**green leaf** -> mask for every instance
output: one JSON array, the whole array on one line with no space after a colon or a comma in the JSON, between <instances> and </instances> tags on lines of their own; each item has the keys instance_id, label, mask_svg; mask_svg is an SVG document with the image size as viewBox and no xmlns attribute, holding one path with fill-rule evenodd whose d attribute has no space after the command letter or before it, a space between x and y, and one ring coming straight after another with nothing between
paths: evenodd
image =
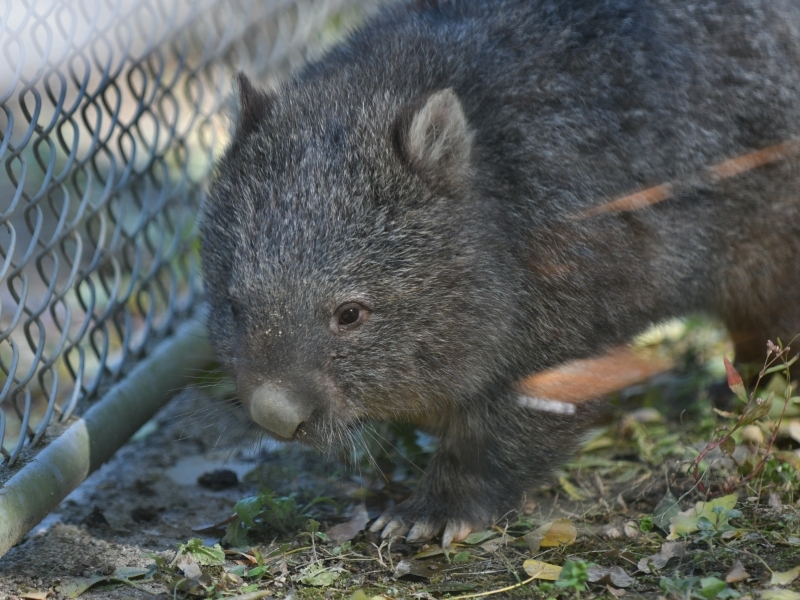
<instances>
[{"instance_id":1,"label":"green leaf","mask_svg":"<svg viewBox=\"0 0 800 600\"><path fill-rule=\"evenodd\" d=\"M700 579L701 587L700 594L708 600L713 600L728 586L725 582L715 577L708 577Z\"/></svg>"},{"instance_id":2,"label":"green leaf","mask_svg":"<svg viewBox=\"0 0 800 600\"><path fill-rule=\"evenodd\" d=\"M218 543L211 547L205 546L201 540L197 538L192 538L185 544L178 544L179 554L190 554L199 564L208 566L225 564L225 555L223 549Z\"/></svg>"},{"instance_id":3,"label":"green leaf","mask_svg":"<svg viewBox=\"0 0 800 600\"><path fill-rule=\"evenodd\" d=\"M333 584L341 575L341 571L328 568L321 564L317 563L309 565L294 579L306 585L318 587L327 587Z\"/></svg>"},{"instance_id":4,"label":"green leaf","mask_svg":"<svg viewBox=\"0 0 800 600\"><path fill-rule=\"evenodd\" d=\"M74 578L63 582L59 588L59 593L64 597L72 599L81 595L98 583L108 583L109 581L108 577L104 576L93 576L95 577L83 578Z\"/></svg>"},{"instance_id":5,"label":"green leaf","mask_svg":"<svg viewBox=\"0 0 800 600\"><path fill-rule=\"evenodd\" d=\"M709 519L705 517L698 517L696 525L698 530L703 531L708 531L713 529L714 527L713 523Z\"/></svg>"},{"instance_id":6,"label":"green leaf","mask_svg":"<svg viewBox=\"0 0 800 600\"><path fill-rule=\"evenodd\" d=\"M779 364L771 367L765 370L763 374L766 375L778 372L785 371L787 368L787 366L783 364Z\"/></svg>"},{"instance_id":7,"label":"green leaf","mask_svg":"<svg viewBox=\"0 0 800 600\"><path fill-rule=\"evenodd\" d=\"M452 563L461 563L468 562L470 558L470 553L467 551L462 551L455 554L452 558Z\"/></svg>"},{"instance_id":8,"label":"green leaf","mask_svg":"<svg viewBox=\"0 0 800 600\"><path fill-rule=\"evenodd\" d=\"M768 414L772 407L774 396L774 392L770 392L769 396L743 415L739 423L740 426L751 424Z\"/></svg>"},{"instance_id":9,"label":"green leaf","mask_svg":"<svg viewBox=\"0 0 800 600\"><path fill-rule=\"evenodd\" d=\"M263 502L261 497L257 496L253 496L238 500L234 507L234 512L248 527L255 528L256 524L255 519L263 507Z\"/></svg>"},{"instance_id":10,"label":"green leaf","mask_svg":"<svg viewBox=\"0 0 800 600\"><path fill-rule=\"evenodd\" d=\"M567 559L564 563L558 579L555 583L556 587L565 588L570 588L576 591L581 591L585 589L584 583L589 579L588 569L590 565L582 560L575 560Z\"/></svg>"},{"instance_id":11,"label":"green leaf","mask_svg":"<svg viewBox=\"0 0 800 600\"><path fill-rule=\"evenodd\" d=\"M269 570L269 566L261 566L259 567L255 567L251 569L246 573L249 578L263 577Z\"/></svg>"},{"instance_id":12,"label":"green leaf","mask_svg":"<svg viewBox=\"0 0 800 600\"><path fill-rule=\"evenodd\" d=\"M221 541L228 547L237 548L247 548L250 544L248 537L249 528L240 520L236 519L227 525L226 532Z\"/></svg>"},{"instance_id":13,"label":"green leaf","mask_svg":"<svg viewBox=\"0 0 800 600\"><path fill-rule=\"evenodd\" d=\"M654 526L654 520L652 515L643 515L639 520L639 528L642 532L647 533L653 530Z\"/></svg>"},{"instance_id":14,"label":"green leaf","mask_svg":"<svg viewBox=\"0 0 800 600\"><path fill-rule=\"evenodd\" d=\"M670 522L670 534L667 539L674 540L681 536L687 535L701 528L698 522L702 519L710 523L715 523L718 530L727 525L727 513L716 515L713 511L715 507L720 506L724 507L726 511L734 509L737 499L737 494L733 493L707 502L700 501L692 508L686 511L679 513L672 518Z\"/></svg>"},{"instance_id":15,"label":"green leaf","mask_svg":"<svg viewBox=\"0 0 800 600\"><path fill-rule=\"evenodd\" d=\"M93 587L99 584L123 584L135 586L137 582L141 582L149 580L153 573L149 569L145 569L134 567L119 567L111 576L104 576L100 575L87 578L72 578L63 582L59 589L60 596L72 599L78 597Z\"/></svg>"},{"instance_id":16,"label":"green leaf","mask_svg":"<svg viewBox=\"0 0 800 600\"><path fill-rule=\"evenodd\" d=\"M280 555L288 552L291 548L291 543L283 543L280 547L274 550L267 555L267 558L273 558Z\"/></svg>"},{"instance_id":17,"label":"green leaf","mask_svg":"<svg viewBox=\"0 0 800 600\"><path fill-rule=\"evenodd\" d=\"M470 534L464 539L463 543L467 545L475 545L479 544L488 539L498 535L498 532L491 530L484 530L486 531L475 532Z\"/></svg>"},{"instance_id":18,"label":"green leaf","mask_svg":"<svg viewBox=\"0 0 800 600\"><path fill-rule=\"evenodd\" d=\"M736 446L735 440L731 437L727 437L720 443L719 447L720 451L721 451L728 456L730 456L734 453Z\"/></svg>"}]
</instances>

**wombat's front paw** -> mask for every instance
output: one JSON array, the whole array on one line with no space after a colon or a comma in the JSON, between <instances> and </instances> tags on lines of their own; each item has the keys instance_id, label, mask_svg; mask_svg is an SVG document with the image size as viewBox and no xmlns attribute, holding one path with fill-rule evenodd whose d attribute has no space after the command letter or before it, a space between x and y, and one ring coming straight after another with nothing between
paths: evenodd
<instances>
[{"instance_id":1,"label":"wombat's front paw","mask_svg":"<svg viewBox=\"0 0 800 600\"><path fill-rule=\"evenodd\" d=\"M373 532L381 531L381 537L385 538L405 535L408 542L429 539L434 537L444 529L442 540L442 547L447 547L454 542L462 541L470 532L484 528L485 524L478 524L458 519L449 519L418 514L404 510L405 503L383 513L369 529Z\"/></svg>"},{"instance_id":2,"label":"wombat's front paw","mask_svg":"<svg viewBox=\"0 0 800 600\"><path fill-rule=\"evenodd\" d=\"M373 532L381 531L381 537L405 536L408 542L429 539L444 531L442 538L442 547L447 547L466 538L471 532L481 530L492 524L492 518L486 507L477 502L452 502L448 502L428 496L418 490L411 498L390 510L385 511L372 525L370 529Z\"/></svg>"}]
</instances>

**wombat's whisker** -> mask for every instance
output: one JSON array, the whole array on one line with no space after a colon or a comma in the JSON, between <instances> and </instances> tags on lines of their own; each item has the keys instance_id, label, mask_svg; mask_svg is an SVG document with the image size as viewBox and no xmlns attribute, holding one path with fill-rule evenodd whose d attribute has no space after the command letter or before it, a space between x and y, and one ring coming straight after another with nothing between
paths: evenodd
<instances>
[{"instance_id":1,"label":"wombat's whisker","mask_svg":"<svg viewBox=\"0 0 800 600\"><path fill-rule=\"evenodd\" d=\"M399 448L384 436L371 426L367 425L362 428L365 432L378 442L382 450L387 452L381 443L381 440L385 442L409 464L417 470L423 473L423 469L421 468Z\"/></svg>"}]
</instances>

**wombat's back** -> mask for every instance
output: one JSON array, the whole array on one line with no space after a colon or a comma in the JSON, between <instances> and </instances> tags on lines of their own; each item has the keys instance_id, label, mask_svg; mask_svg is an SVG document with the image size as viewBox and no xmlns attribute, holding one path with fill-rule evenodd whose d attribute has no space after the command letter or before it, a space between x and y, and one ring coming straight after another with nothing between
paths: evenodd
<instances>
[{"instance_id":1,"label":"wombat's back","mask_svg":"<svg viewBox=\"0 0 800 600\"><path fill-rule=\"evenodd\" d=\"M800 209L797 153L718 182L708 178L706 168L800 136L800 4L791 0L735 0L723 2L677 2L669 0L535 1L500 0L485 2L428 2L412 19L400 8L360 33L331 60L310 68L298 81L300 88L336 89L362 97L386 97L403 104L447 86L455 89L473 133L473 181L482 198L499 206L495 216L506 234L507 252L518 264L516 287L528 317L525 369L534 370L574 355L589 355L603 345L619 343L649 324L671 316L702 310L719 316L733 332L741 360L761 358L765 338L800 334ZM663 184L676 186L668 201L641 210L581 219L574 217L622 196Z\"/></svg>"}]
</instances>

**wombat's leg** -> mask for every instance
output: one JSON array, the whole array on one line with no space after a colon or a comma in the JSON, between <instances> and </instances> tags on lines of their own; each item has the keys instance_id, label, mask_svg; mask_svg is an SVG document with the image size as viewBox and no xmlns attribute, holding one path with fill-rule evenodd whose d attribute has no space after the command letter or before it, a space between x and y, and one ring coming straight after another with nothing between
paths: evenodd
<instances>
[{"instance_id":1,"label":"wombat's leg","mask_svg":"<svg viewBox=\"0 0 800 600\"><path fill-rule=\"evenodd\" d=\"M734 358L737 370L744 379L745 383L754 383L759 370L763 367L766 358L767 348L766 341L771 338L764 329L740 330L729 331L734 345Z\"/></svg>"},{"instance_id":2,"label":"wombat's leg","mask_svg":"<svg viewBox=\"0 0 800 600\"><path fill-rule=\"evenodd\" d=\"M800 347L800 316L790 325L777 326L769 330L763 329L757 329L744 331L740 330L731 330L731 337L734 345L735 366L747 385L754 385L759 371L764 367L767 356L767 340L777 343L779 338L784 345L788 345L794 350L790 353L795 355ZM800 371L796 365L791 368L791 373L794 378ZM796 311L800 315L800 307Z\"/></svg>"},{"instance_id":3,"label":"wombat's leg","mask_svg":"<svg viewBox=\"0 0 800 600\"><path fill-rule=\"evenodd\" d=\"M784 345L791 345L793 350L800 349L800 287L797 283L800 279L800 268L797 274L787 274L785 282L781 284L781 289L790 288L790 294L774 294L779 297L774 301L772 306L761 306L752 314L742 318L741 314L728 315L726 324L734 344L735 360L737 369L748 385L754 384L759 371L764 367L767 356L767 340L777 343L779 338ZM792 375L798 375L798 369L793 366Z\"/></svg>"},{"instance_id":4,"label":"wombat's leg","mask_svg":"<svg viewBox=\"0 0 800 600\"><path fill-rule=\"evenodd\" d=\"M537 411L521 406L514 394L507 392L496 398L484 398L473 406L471 411L448 417L448 423L441 436L440 445L417 489L409 499L382 515L371 527L372 531L382 531L382 537L408 534L408 541L429 538L444 530L443 545L465 538L472 531L482 529L520 506L526 492L549 475L550 470L568 457L585 420L572 415L561 415Z\"/></svg>"}]
</instances>

